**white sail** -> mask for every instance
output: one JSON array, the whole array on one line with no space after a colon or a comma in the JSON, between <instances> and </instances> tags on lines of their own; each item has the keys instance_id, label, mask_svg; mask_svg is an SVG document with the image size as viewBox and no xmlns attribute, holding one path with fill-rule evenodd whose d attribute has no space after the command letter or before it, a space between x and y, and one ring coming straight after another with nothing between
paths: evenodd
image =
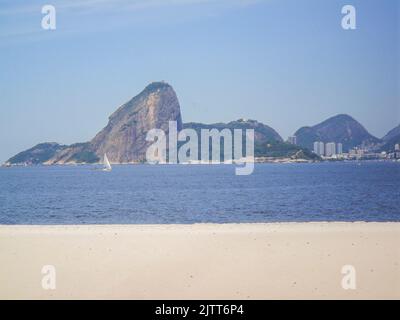
<instances>
[{"instance_id":1,"label":"white sail","mask_svg":"<svg viewBox=\"0 0 400 320\"><path fill-rule=\"evenodd\" d=\"M106 154L104 154L104 170L107 171L111 171L112 169L111 165Z\"/></svg>"}]
</instances>

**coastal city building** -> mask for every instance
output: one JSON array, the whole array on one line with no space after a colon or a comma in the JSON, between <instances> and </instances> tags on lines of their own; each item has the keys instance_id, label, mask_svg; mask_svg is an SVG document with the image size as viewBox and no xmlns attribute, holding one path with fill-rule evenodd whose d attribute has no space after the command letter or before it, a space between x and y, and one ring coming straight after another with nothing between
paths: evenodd
<instances>
[{"instance_id":1,"label":"coastal city building","mask_svg":"<svg viewBox=\"0 0 400 320\"><path fill-rule=\"evenodd\" d=\"M314 153L315 153L321 156L331 157L335 157L339 155L343 155L343 147L342 143L340 143L331 142L324 144L325 143L319 141L315 141L314 144Z\"/></svg>"},{"instance_id":2,"label":"coastal city building","mask_svg":"<svg viewBox=\"0 0 400 320\"><path fill-rule=\"evenodd\" d=\"M349 150L349 155L352 159L353 158L357 156L357 148L353 148Z\"/></svg>"},{"instance_id":3,"label":"coastal city building","mask_svg":"<svg viewBox=\"0 0 400 320\"><path fill-rule=\"evenodd\" d=\"M313 146L313 150L315 154L319 154L319 142L314 142Z\"/></svg>"},{"instance_id":4,"label":"coastal city building","mask_svg":"<svg viewBox=\"0 0 400 320\"><path fill-rule=\"evenodd\" d=\"M338 143L337 146L337 153L338 155L342 155L343 153L343 147L342 143Z\"/></svg>"},{"instance_id":5,"label":"coastal city building","mask_svg":"<svg viewBox=\"0 0 400 320\"><path fill-rule=\"evenodd\" d=\"M329 142L331 143L327 143L325 149L325 154L327 157L331 157L335 155L336 155L336 144L333 142Z\"/></svg>"},{"instance_id":6,"label":"coastal city building","mask_svg":"<svg viewBox=\"0 0 400 320\"><path fill-rule=\"evenodd\" d=\"M400 151L400 144L396 144L395 147L395 151Z\"/></svg>"},{"instance_id":7,"label":"coastal city building","mask_svg":"<svg viewBox=\"0 0 400 320\"><path fill-rule=\"evenodd\" d=\"M353 158L360 159L365 159L378 158L382 156L382 154L378 154L376 153L370 152L366 149L358 147L355 147L349 151L349 157L355 159Z\"/></svg>"},{"instance_id":8,"label":"coastal city building","mask_svg":"<svg viewBox=\"0 0 400 320\"><path fill-rule=\"evenodd\" d=\"M297 145L297 137L295 136L289 136L288 139L288 143L295 145Z\"/></svg>"},{"instance_id":9,"label":"coastal city building","mask_svg":"<svg viewBox=\"0 0 400 320\"><path fill-rule=\"evenodd\" d=\"M315 142L314 143L314 153L318 155L323 156L325 154L325 150L324 143L322 142L317 141Z\"/></svg>"}]
</instances>

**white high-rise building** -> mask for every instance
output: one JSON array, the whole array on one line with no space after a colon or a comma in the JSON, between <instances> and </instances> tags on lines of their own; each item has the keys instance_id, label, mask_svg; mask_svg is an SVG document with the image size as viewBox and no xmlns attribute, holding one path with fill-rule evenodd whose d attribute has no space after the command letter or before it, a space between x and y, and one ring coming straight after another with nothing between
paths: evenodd
<instances>
[{"instance_id":1,"label":"white high-rise building","mask_svg":"<svg viewBox=\"0 0 400 320\"><path fill-rule=\"evenodd\" d=\"M336 155L336 144L333 142L331 142L326 144L326 148L325 148L326 150L325 155L328 157L332 157L330 156Z\"/></svg>"},{"instance_id":2,"label":"white high-rise building","mask_svg":"<svg viewBox=\"0 0 400 320\"><path fill-rule=\"evenodd\" d=\"M342 143L338 143L337 146L337 154L339 155L343 154L343 147Z\"/></svg>"},{"instance_id":3,"label":"white high-rise building","mask_svg":"<svg viewBox=\"0 0 400 320\"><path fill-rule=\"evenodd\" d=\"M294 145L297 145L297 137L295 136L289 136L288 138L288 142Z\"/></svg>"},{"instance_id":4,"label":"white high-rise building","mask_svg":"<svg viewBox=\"0 0 400 320\"><path fill-rule=\"evenodd\" d=\"M395 147L395 151L400 151L400 144L396 144Z\"/></svg>"},{"instance_id":5,"label":"white high-rise building","mask_svg":"<svg viewBox=\"0 0 400 320\"><path fill-rule=\"evenodd\" d=\"M325 155L326 149L325 151L325 146L324 142L319 142L319 144L320 154L318 154L322 156Z\"/></svg>"},{"instance_id":6,"label":"white high-rise building","mask_svg":"<svg viewBox=\"0 0 400 320\"><path fill-rule=\"evenodd\" d=\"M316 153L318 155L323 156L325 152L324 143L322 142L317 141L315 142L314 143L314 153Z\"/></svg>"},{"instance_id":7,"label":"white high-rise building","mask_svg":"<svg viewBox=\"0 0 400 320\"><path fill-rule=\"evenodd\" d=\"M315 154L319 154L319 142L315 141L313 145L313 149Z\"/></svg>"}]
</instances>

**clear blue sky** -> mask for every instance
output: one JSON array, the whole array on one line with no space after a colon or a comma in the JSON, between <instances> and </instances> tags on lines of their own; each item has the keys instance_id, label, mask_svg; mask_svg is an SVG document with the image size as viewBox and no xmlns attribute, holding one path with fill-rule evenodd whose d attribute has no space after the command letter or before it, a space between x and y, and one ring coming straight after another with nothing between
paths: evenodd
<instances>
[{"instance_id":1,"label":"clear blue sky","mask_svg":"<svg viewBox=\"0 0 400 320\"><path fill-rule=\"evenodd\" d=\"M0 163L19 152L40 142L53 141L66 144L90 140L107 122L108 116L120 105L138 93L151 81L166 80L176 89L184 121L212 122L229 121L243 117L256 119L273 127L285 138L304 125L313 125L337 113L348 113L361 122L371 133L380 137L400 122L399 1L395 0L264 0L115 0L52 0L40 1L0 0ZM57 8L57 31L41 30L41 6L50 3ZM347 32L341 28L341 7L346 4L353 4L357 10L357 30Z\"/></svg>"}]
</instances>

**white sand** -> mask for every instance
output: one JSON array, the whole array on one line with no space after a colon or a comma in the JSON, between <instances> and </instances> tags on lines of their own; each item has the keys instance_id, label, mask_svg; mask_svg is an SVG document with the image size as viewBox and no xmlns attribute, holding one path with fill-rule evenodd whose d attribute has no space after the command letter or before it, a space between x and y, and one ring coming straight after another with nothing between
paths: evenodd
<instances>
[{"instance_id":1,"label":"white sand","mask_svg":"<svg viewBox=\"0 0 400 320\"><path fill-rule=\"evenodd\" d=\"M400 223L294 223L288 224L172 225L147 226L143 225L109 226L0 226L0 299L92 298L175 299L214 299L341 298L345 299L362 298L400 298ZM41 285L42 277L41 270L43 265L54 265L56 269L56 290L44 290ZM356 290L344 290L341 285L342 277L341 270L343 265L354 265L356 272Z\"/></svg>"}]
</instances>

